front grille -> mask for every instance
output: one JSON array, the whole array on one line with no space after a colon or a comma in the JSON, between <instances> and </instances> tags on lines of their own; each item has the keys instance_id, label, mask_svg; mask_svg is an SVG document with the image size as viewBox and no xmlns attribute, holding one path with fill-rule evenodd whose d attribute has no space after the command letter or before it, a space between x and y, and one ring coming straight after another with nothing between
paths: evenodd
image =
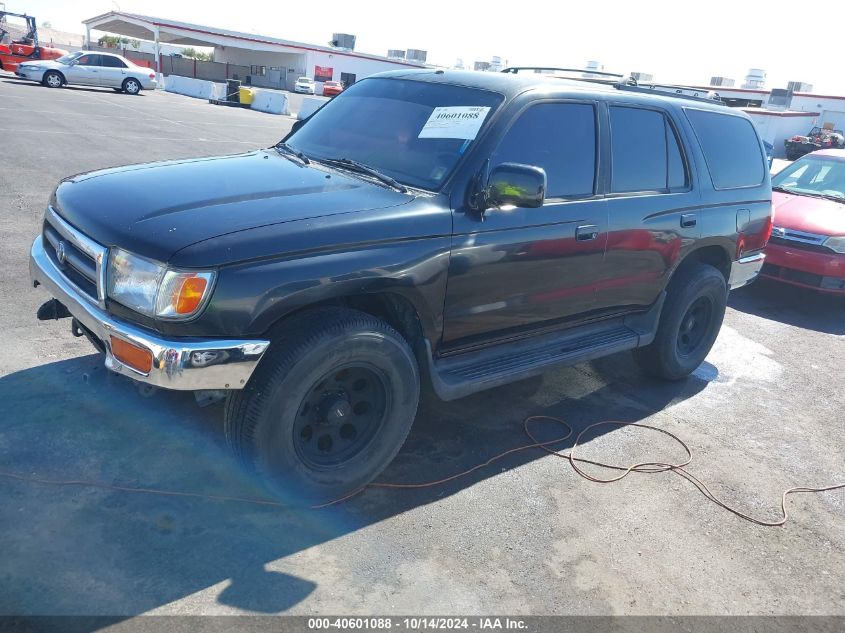
<instances>
[{"instance_id":1,"label":"front grille","mask_svg":"<svg viewBox=\"0 0 845 633\"><path fill-rule=\"evenodd\" d=\"M48 208L43 225L43 240L45 251L67 280L77 288L88 300L104 306L104 274L108 253L106 249L78 231L57 215L53 208Z\"/></svg>"},{"instance_id":2,"label":"front grille","mask_svg":"<svg viewBox=\"0 0 845 633\"><path fill-rule=\"evenodd\" d=\"M828 235L823 235L810 233L782 227L774 226L769 241L775 244L796 248L813 252L825 253L829 254L834 252L822 244L828 239Z\"/></svg>"}]
</instances>

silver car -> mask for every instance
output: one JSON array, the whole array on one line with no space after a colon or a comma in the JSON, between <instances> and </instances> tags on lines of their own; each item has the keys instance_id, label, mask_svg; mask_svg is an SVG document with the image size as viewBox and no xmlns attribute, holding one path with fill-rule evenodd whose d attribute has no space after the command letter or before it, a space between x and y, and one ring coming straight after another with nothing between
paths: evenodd
<instances>
[{"instance_id":1,"label":"silver car","mask_svg":"<svg viewBox=\"0 0 845 633\"><path fill-rule=\"evenodd\" d=\"M17 76L39 82L48 87L59 88L69 84L77 85L107 87L133 95L144 89L154 89L157 83L155 72L148 68L136 65L131 61L119 55L95 52L80 51L52 60L28 62L19 64L16 72Z\"/></svg>"}]
</instances>

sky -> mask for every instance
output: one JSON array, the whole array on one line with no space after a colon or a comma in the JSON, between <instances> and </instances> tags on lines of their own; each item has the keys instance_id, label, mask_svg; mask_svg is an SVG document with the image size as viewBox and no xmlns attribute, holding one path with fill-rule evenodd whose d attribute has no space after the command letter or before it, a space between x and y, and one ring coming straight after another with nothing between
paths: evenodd
<instances>
[{"instance_id":1,"label":"sky","mask_svg":"<svg viewBox=\"0 0 845 633\"><path fill-rule=\"evenodd\" d=\"M313 0L306 2L239 0L235 3L209 0L4 0L7 10L34 15L40 23L48 20L55 29L85 33L80 20L116 9L315 44L327 44L335 31L356 34L358 51L383 55L391 48L428 50L428 62L451 67L461 57L466 65L498 56L512 65L583 67L589 59L601 62L607 71L625 73L637 71L653 74L655 81L705 85L712 76L731 77L739 87L751 67L767 70L767 87L785 87L789 80L811 83L816 93L845 95L845 77L840 21L827 22L824 17L840 15L843 0L819 0L807 11L780 11L778 3L737 0L710 0L703 2L653 0L580 2L519 0L509 2L466 0L387 1Z\"/></svg>"}]
</instances>

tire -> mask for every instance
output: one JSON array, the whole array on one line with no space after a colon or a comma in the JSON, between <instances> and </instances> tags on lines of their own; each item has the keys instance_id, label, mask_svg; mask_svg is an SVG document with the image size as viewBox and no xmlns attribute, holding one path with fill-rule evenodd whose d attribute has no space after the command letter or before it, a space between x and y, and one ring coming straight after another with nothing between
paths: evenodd
<instances>
[{"instance_id":1,"label":"tire","mask_svg":"<svg viewBox=\"0 0 845 633\"><path fill-rule=\"evenodd\" d=\"M654 341L650 345L634 350L634 356L638 363L646 372L663 379L673 381L686 378L703 362L715 342L723 320L727 301L727 286L724 276L715 267L699 263L677 273L670 284Z\"/></svg>"},{"instance_id":2,"label":"tire","mask_svg":"<svg viewBox=\"0 0 845 633\"><path fill-rule=\"evenodd\" d=\"M42 84L50 88L60 88L64 86L66 82L62 74L56 71L47 71L44 75L42 79Z\"/></svg>"},{"instance_id":3,"label":"tire","mask_svg":"<svg viewBox=\"0 0 845 633\"><path fill-rule=\"evenodd\" d=\"M405 441L416 413L420 394L419 372L414 355L406 341L390 326L367 313L337 308L326 308L307 312L285 323L283 334L274 341L244 390L229 393L224 412L224 433L231 450L246 467L265 478L273 492L294 504L332 501L362 487L371 481L391 462Z\"/></svg>"},{"instance_id":4,"label":"tire","mask_svg":"<svg viewBox=\"0 0 845 633\"><path fill-rule=\"evenodd\" d=\"M140 82L134 78L128 78L123 81L122 87L122 91L130 95L136 95L140 93L142 89Z\"/></svg>"}]
</instances>

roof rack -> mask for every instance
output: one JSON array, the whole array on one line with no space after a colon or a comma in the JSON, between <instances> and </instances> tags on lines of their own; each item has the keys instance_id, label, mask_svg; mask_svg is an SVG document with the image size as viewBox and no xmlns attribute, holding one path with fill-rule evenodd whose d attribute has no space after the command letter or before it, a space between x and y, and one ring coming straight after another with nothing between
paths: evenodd
<instances>
[{"instance_id":1,"label":"roof rack","mask_svg":"<svg viewBox=\"0 0 845 633\"><path fill-rule=\"evenodd\" d=\"M625 78L622 74L586 69L560 68L549 67L508 67L500 72L512 74L516 74L522 71L532 71L538 73L549 71L573 73L580 73L582 77L567 77L565 79L610 85L617 89L634 92L658 94L703 102L725 104L717 92L694 87L671 84L649 83L640 84L637 80L632 77Z\"/></svg>"},{"instance_id":2,"label":"roof rack","mask_svg":"<svg viewBox=\"0 0 845 633\"><path fill-rule=\"evenodd\" d=\"M725 104L717 92L689 86L670 84L651 83L643 84L638 83L635 79L630 78L624 82L620 82L614 85L616 89L645 93L653 93L670 96L711 103Z\"/></svg>"},{"instance_id":3,"label":"roof rack","mask_svg":"<svg viewBox=\"0 0 845 633\"><path fill-rule=\"evenodd\" d=\"M544 71L553 71L562 72L581 73L587 75L597 75L621 79L625 77L622 74L612 73L587 69L559 68L555 67L508 67L500 72L505 73L516 74L522 71L532 71L536 73L540 73ZM585 76L581 79L589 79L589 77Z\"/></svg>"}]
</instances>

